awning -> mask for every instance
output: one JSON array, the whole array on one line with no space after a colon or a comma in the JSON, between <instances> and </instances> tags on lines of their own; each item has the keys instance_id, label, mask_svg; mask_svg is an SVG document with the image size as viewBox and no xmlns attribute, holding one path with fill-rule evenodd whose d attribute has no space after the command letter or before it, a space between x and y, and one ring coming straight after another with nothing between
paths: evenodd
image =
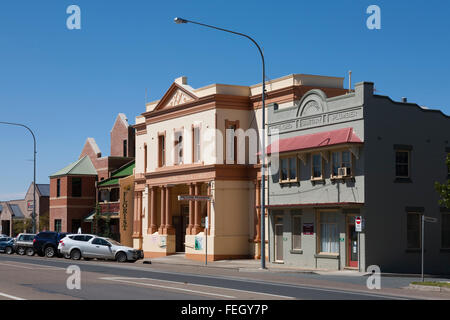
<instances>
[{"instance_id":1,"label":"awning","mask_svg":"<svg viewBox=\"0 0 450 320\"><path fill-rule=\"evenodd\" d=\"M116 218L119 219L120 217L118 213L114 212L108 212L104 213L100 213L98 214L99 216L104 218L108 217L112 219ZM94 218L94 216L96 212L94 211L90 214L85 218L84 217L84 222L92 222Z\"/></svg>"},{"instance_id":2,"label":"awning","mask_svg":"<svg viewBox=\"0 0 450 320\"><path fill-rule=\"evenodd\" d=\"M281 139L273 143L267 147L266 152L268 154L275 152L281 153L286 152L304 150L337 145L344 144L361 144L363 143L359 137L353 132L353 128L345 128L336 130L317 133L311 134L301 135L289 138ZM278 144L278 151L276 145L276 144Z\"/></svg>"},{"instance_id":3,"label":"awning","mask_svg":"<svg viewBox=\"0 0 450 320\"><path fill-rule=\"evenodd\" d=\"M102 187L114 185L118 185L119 183L119 178L110 178L106 180L104 180L98 183L98 187Z\"/></svg>"}]
</instances>

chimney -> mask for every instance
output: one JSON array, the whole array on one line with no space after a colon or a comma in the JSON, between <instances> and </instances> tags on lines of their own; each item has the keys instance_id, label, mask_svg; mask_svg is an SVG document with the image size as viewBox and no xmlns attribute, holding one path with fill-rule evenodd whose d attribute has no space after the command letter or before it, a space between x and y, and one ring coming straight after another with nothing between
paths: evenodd
<instances>
[{"instance_id":1,"label":"chimney","mask_svg":"<svg viewBox=\"0 0 450 320\"><path fill-rule=\"evenodd\" d=\"M175 79L175 83L179 84L180 85L187 85L187 78L186 76L182 76L180 77Z\"/></svg>"}]
</instances>

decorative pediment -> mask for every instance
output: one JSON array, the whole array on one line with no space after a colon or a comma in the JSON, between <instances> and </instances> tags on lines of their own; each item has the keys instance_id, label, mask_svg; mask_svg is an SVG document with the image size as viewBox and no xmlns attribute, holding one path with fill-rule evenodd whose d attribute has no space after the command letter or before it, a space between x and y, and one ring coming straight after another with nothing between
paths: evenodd
<instances>
[{"instance_id":1,"label":"decorative pediment","mask_svg":"<svg viewBox=\"0 0 450 320\"><path fill-rule=\"evenodd\" d=\"M195 95L186 89L176 83L173 83L166 93L156 106L154 110L156 111L170 108L190 102L199 99Z\"/></svg>"}]
</instances>

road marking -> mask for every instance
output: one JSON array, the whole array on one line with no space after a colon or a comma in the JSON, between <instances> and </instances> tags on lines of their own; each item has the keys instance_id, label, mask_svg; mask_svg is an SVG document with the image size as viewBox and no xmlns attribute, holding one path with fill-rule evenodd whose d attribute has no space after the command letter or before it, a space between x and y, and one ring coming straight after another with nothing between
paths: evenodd
<instances>
[{"instance_id":1,"label":"road marking","mask_svg":"<svg viewBox=\"0 0 450 320\"><path fill-rule=\"evenodd\" d=\"M189 285L194 286L211 288L223 290L228 290L246 293L262 295L285 299L295 299L294 297L279 295L252 291L237 289L225 287L221 287L206 285L192 283L188 283ZM176 284L184 284L186 283L174 281L164 280L149 278L136 278L116 277L102 277L104 278L99 278L105 280L129 282L131 282L127 280L150 280ZM138 282L137 284L141 284L146 285L143 283ZM202 291L202 293L206 294L210 294L211 293L206 293ZM135 283L137 282L133 282L131 283ZM165 286L165 288L169 288L167 287ZM215 294L213 295L217 295L219 294Z\"/></svg>"},{"instance_id":2,"label":"road marking","mask_svg":"<svg viewBox=\"0 0 450 320\"><path fill-rule=\"evenodd\" d=\"M20 264L1 263L0 264L1 265L14 267L18 268L22 268L32 270L37 270L41 269L46 270L65 270L65 268L56 267L50 266L42 266L44 265L37 266L34 264L30 264L28 263L16 262ZM28 266L18 265L21 264L28 265ZM31 267L28 267L29 265Z\"/></svg>"},{"instance_id":3,"label":"road marking","mask_svg":"<svg viewBox=\"0 0 450 320\"><path fill-rule=\"evenodd\" d=\"M14 300L26 300L26 299L10 295L3 293L0 292L0 296L1 296Z\"/></svg>"},{"instance_id":4,"label":"road marking","mask_svg":"<svg viewBox=\"0 0 450 320\"><path fill-rule=\"evenodd\" d=\"M118 278L110 277L112 278L103 277L105 278L100 278L98 279L105 280L114 281L128 283L147 286L163 288L163 289L176 290L188 292L195 293L203 295L208 295L215 296L232 299L236 299L236 297L212 293L205 292L203 291L199 291L181 288L174 287L170 287L166 286L153 284L143 283L126 280L121 280L124 278ZM133 279L141 279L139 278L130 278ZM142 278L144 279L148 279L149 278ZM156 280L159 281L161 280Z\"/></svg>"}]
</instances>

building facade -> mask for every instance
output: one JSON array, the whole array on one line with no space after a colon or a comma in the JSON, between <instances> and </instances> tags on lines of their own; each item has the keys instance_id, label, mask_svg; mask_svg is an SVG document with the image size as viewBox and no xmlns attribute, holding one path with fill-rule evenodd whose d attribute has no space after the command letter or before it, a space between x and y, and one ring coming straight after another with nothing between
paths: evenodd
<instances>
[{"instance_id":1,"label":"building facade","mask_svg":"<svg viewBox=\"0 0 450 320\"><path fill-rule=\"evenodd\" d=\"M133 228L134 247L144 250L145 257L158 257L184 251L186 258L201 260L205 259L206 240L208 249L208 260L255 257L259 258L261 239L260 227L262 216L260 208L261 188L260 163L257 155L261 131L261 84L245 86L214 84L195 89L188 85L186 77L177 78L161 99L146 105L146 111L136 119L135 210ZM331 96L343 94L342 78L301 75L291 75L268 82L266 95L268 102L289 103L313 88L322 88Z\"/></svg>"},{"instance_id":2,"label":"building facade","mask_svg":"<svg viewBox=\"0 0 450 320\"><path fill-rule=\"evenodd\" d=\"M32 232L32 226L31 222L34 202L33 192L34 188L32 182L25 195L24 199L5 201L0 202L0 234L5 234L9 236L15 236L16 234L24 231L24 229L28 232ZM36 203L36 231L42 231L48 229L49 205L49 184L36 184L36 197L35 195ZM15 222L21 224L14 228Z\"/></svg>"},{"instance_id":3,"label":"building facade","mask_svg":"<svg viewBox=\"0 0 450 320\"><path fill-rule=\"evenodd\" d=\"M298 99L284 106L273 104L268 108L269 136L279 134L269 147L271 174L269 178L269 225L270 261L306 268L332 269L357 268L363 271L372 265L380 266L382 272L420 272L421 233L420 220L422 215L438 218L438 222L425 225L425 257L427 273L450 273L449 210L438 206L439 197L433 186L436 181L444 181L448 175L445 159L450 149L450 118L439 111L431 110L406 102L394 102L390 98L374 94L373 83L358 83L353 91L332 98L322 90L311 90ZM356 232L355 217L363 217L363 232Z\"/></svg>"}]
</instances>

